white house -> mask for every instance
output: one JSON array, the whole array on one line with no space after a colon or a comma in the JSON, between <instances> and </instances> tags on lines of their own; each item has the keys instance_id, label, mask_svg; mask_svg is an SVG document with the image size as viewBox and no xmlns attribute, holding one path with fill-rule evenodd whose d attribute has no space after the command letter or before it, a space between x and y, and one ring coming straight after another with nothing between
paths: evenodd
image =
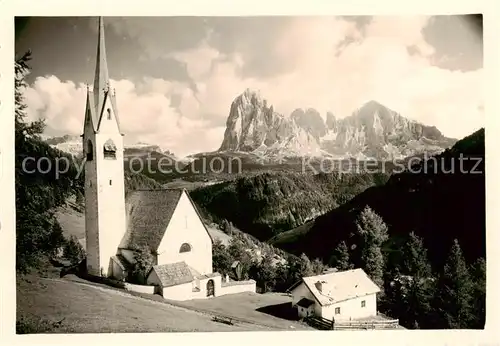
<instances>
[{"instance_id":1,"label":"white house","mask_svg":"<svg viewBox=\"0 0 500 346\"><path fill-rule=\"evenodd\" d=\"M83 134L83 148L85 160L85 235L87 258L87 270L89 274L110 277L122 280L126 278L135 262L136 253L140 249L146 249L154 256L154 266L146 278L146 282L157 287L157 291L166 298L180 300L216 296L231 293L250 291L255 292L255 281L222 282L220 274L212 272L212 239L195 206L186 190L141 190L130 193L125 201L123 156L124 146L114 91L110 87L104 37L104 25L101 17L99 23L95 79L92 92L88 87Z\"/></svg>"},{"instance_id":2,"label":"white house","mask_svg":"<svg viewBox=\"0 0 500 346\"><path fill-rule=\"evenodd\" d=\"M305 277L291 291L293 298L293 304L296 308L300 317L306 317L311 315L315 315L330 320L340 321L362 319L378 315L377 314L376 296L380 289L367 275L362 269L347 270L349 271L334 272L315 276Z\"/></svg>"}]
</instances>

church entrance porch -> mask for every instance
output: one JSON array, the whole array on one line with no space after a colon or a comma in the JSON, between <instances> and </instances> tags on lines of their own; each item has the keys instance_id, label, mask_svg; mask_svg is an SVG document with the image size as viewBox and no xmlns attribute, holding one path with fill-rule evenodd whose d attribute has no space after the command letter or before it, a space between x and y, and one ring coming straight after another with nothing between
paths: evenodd
<instances>
[{"instance_id":1,"label":"church entrance porch","mask_svg":"<svg viewBox=\"0 0 500 346\"><path fill-rule=\"evenodd\" d=\"M211 279L207 281L207 297L210 297L215 296L215 292L214 281Z\"/></svg>"}]
</instances>

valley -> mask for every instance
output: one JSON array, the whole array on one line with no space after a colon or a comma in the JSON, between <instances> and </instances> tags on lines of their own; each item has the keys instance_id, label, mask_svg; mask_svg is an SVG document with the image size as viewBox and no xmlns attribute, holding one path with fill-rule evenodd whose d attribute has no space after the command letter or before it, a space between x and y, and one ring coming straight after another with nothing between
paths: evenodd
<instances>
[{"instance_id":1,"label":"valley","mask_svg":"<svg viewBox=\"0 0 500 346\"><path fill-rule=\"evenodd\" d=\"M219 301L234 299L246 307L233 313L243 316L237 330L273 329L273 322L286 330L288 321L278 320L261 325L252 323L260 318L260 305L252 309L254 303L285 291L302 275L318 274L329 267L342 268L365 267L364 255L358 248L366 245L359 232L361 217L367 217L387 229L387 238L379 249L384 261L382 284L387 295L380 302L382 311L400 319L405 327L410 328L417 322L423 328L446 325L433 311L420 312L426 317L416 317L398 309L405 296L390 285L401 278L399 272L408 260L405 248L415 236L426 255L424 260L432 268L428 274L438 283L426 289L426 301L439 305L439 283L446 274L443 269L450 260L450 248L456 239L471 276L481 278L481 262L485 257L484 129L458 141L445 137L437 129L414 122L374 101L365 104L348 117L338 120L329 112L325 122L314 109L297 110L288 118L274 111L258 94L247 90L232 103L223 142L217 151L194 154L182 159L156 145L141 143L127 146L124 151L125 193L142 189L185 189L189 191L215 243L213 251L215 269L225 275L232 272L231 263L241 262L244 278L255 278L262 297L222 297L206 303L209 313L225 313ZM83 175L73 181L70 170L56 185L51 185L56 197L50 204L51 221L64 239L76 239L84 249L85 233L82 194ZM28 139L24 145L27 151L48 149L55 156L72 155L77 161L80 148L72 136L41 140ZM449 168L461 157L466 157L464 167L468 171L449 174L440 170ZM178 329L173 322L167 330L200 330L201 321ZM180 304L190 310L204 309L199 301ZM158 331L161 326L132 326L132 330ZM471 325L480 325L483 317L476 315ZM416 310L423 309L417 302L409 302ZM66 279L43 285L61 285ZM469 174L473 168L483 173ZM472 305L480 310L480 300ZM71 324L60 330L71 330Z\"/></svg>"}]
</instances>

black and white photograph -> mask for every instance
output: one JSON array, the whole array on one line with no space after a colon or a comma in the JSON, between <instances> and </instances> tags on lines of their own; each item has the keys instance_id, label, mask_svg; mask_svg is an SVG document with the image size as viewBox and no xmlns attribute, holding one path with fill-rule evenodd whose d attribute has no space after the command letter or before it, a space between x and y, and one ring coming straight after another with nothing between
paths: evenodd
<instances>
[{"instance_id":1,"label":"black and white photograph","mask_svg":"<svg viewBox=\"0 0 500 346\"><path fill-rule=\"evenodd\" d=\"M14 16L13 118L15 205L15 334L61 334L292 331L364 332L422 330L484 330L486 322L486 241L485 84L482 13L461 14L225 16Z\"/></svg>"}]
</instances>

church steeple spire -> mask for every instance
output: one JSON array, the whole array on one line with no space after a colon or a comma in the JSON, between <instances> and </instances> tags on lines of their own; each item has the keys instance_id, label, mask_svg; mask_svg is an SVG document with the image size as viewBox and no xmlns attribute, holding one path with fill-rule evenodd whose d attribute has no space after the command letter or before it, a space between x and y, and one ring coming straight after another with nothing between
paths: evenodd
<instances>
[{"instance_id":1,"label":"church steeple spire","mask_svg":"<svg viewBox=\"0 0 500 346\"><path fill-rule=\"evenodd\" d=\"M98 42L97 47L96 66L94 83L93 87L94 101L95 103L97 114L99 114L101 110L103 104L105 91L107 91L109 87L109 77L106 54L105 41L104 27L103 18L99 16Z\"/></svg>"}]
</instances>

